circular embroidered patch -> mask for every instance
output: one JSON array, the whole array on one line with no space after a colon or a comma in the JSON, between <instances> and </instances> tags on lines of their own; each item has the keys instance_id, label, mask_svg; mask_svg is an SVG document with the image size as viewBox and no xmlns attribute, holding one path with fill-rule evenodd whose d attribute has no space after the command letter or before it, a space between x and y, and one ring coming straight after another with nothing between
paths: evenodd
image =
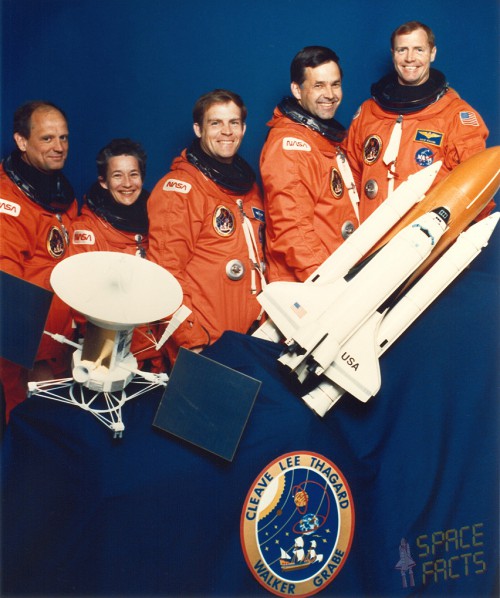
<instances>
[{"instance_id":1,"label":"circular embroidered patch","mask_svg":"<svg viewBox=\"0 0 500 598\"><path fill-rule=\"evenodd\" d=\"M55 226L52 226L49 231L47 238L46 246L49 253L52 257L57 259L61 258L65 254L66 250L66 245L64 239L64 234L62 230Z\"/></svg>"},{"instance_id":2,"label":"circular embroidered patch","mask_svg":"<svg viewBox=\"0 0 500 598\"><path fill-rule=\"evenodd\" d=\"M434 161L435 154L431 149L427 148L420 148L415 155L415 160L418 165L424 167L430 166Z\"/></svg>"},{"instance_id":3,"label":"circular embroidered patch","mask_svg":"<svg viewBox=\"0 0 500 598\"><path fill-rule=\"evenodd\" d=\"M213 216L213 226L217 234L221 236L226 237L230 236L234 233L235 227L235 219L233 214L230 209L224 206L220 205L215 209Z\"/></svg>"},{"instance_id":4,"label":"circular embroidered patch","mask_svg":"<svg viewBox=\"0 0 500 598\"><path fill-rule=\"evenodd\" d=\"M269 591L279 596L308 596L319 592L335 578L346 561L351 547L355 523L354 508L351 492L343 475L333 462L318 454L310 452L287 453L278 458L259 474L248 493L242 510L240 530L242 547L248 567L259 583Z\"/></svg>"},{"instance_id":5,"label":"circular embroidered patch","mask_svg":"<svg viewBox=\"0 0 500 598\"><path fill-rule=\"evenodd\" d=\"M336 168L332 168L331 172L330 181L330 185L331 191L333 195L336 199L340 199L344 192L344 185L342 177L340 173Z\"/></svg>"},{"instance_id":6,"label":"circular embroidered patch","mask_svg":"<svg viewBox=\"0 0 500 598\"><path fill-rule=\"evenodd\" d=\"M365 141L363 147L363 159L366 164L373 164L378 158L382 149L382 141L380 137L376 135L370 135Z\"/></svg>"}]
</instances>

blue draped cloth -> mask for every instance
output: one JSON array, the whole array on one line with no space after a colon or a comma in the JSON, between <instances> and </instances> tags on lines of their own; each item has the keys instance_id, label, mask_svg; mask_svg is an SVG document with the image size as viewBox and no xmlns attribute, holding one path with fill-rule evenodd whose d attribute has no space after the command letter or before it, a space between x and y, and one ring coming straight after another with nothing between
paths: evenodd
<instances>
[{"instance_id":1,"label":"blue draped cloth","mask_svg":"<svg viewBox=\"0 0 500 598\"><path fill-rule=\"evenodd\" d=\"M240 519L245 499L257 476L273 461L286 453L308 451L325 456L341 470L352 494L355 517L353 542L343 568L320 596L498 596L498 466L499 310L498 241L493 237L490 246L381 359L382 390L365 405L346 394L324 419L317 416L300 400L302 388L278 365L279 345L230 332L205 351L204 355L263 382L233 461L228 462L151 426L163 392L157 389L130 401L122 409L126 429L120 440L90 414L76 407L33 396L14 410L2 446L2 576L4 595L149 596L265 596L269 591L255 579L245 561L240 538ZM399 547L403 537L408 543L413 561L414 586L402 587Z\"/></svg>"}]
</instances>

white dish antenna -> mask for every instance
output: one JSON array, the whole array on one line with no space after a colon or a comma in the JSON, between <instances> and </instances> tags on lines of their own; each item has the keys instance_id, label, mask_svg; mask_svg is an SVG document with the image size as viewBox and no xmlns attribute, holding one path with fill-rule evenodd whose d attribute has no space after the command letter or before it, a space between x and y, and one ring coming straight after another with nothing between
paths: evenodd
<instances>
[{"instance_id":1,"label":"white dish antenna","mask_svg":"<svg viewBox=\"0 0 500 598\"><path fill-rule=\"evenodd\" d=\"M180 285L173 275L159 265L138 256L116 252L100 251L93 251L72 256L63 260L53 269L50 279L53 290L68 305L85 316L90 322L108 329L118 330L156 321L173 314L182 303L183 293Z\"/></svg>"},{"instance_id":2,"label":"white dish antenna","mask_svg":"<svg viewBox=\"0 0 500 598\"><path fill-rule=\"evenodd\" d=\"M124 428L120 409L126 401L160 385L165 387L169 376L165 373L150 373L137 370L137 361L130 351L133 330L137 326L158 321L172 316L168 329L170 335L184 320L191 311L181 305L183 296L181 286L171 273L160 266L141 257L117 252L97 251L75 255L65 259L53 269L50 279L53 290L69 306L83 315L88 320L83 344L76 343L56 333L43 331L59 342L63 342L75 347L73 355L73 378L29 383L29 394L34 394L77 406L90 412L121 437ZM125 388L132 380L136 384L131 394L127 395Z\"/></svg>"}]
</instances>

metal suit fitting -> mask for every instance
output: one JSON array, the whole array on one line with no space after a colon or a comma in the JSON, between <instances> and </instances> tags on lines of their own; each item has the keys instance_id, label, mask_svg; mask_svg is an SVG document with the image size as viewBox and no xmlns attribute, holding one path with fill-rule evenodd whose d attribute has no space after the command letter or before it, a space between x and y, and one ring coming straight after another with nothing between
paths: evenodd
<instances>
[{"instance_id":1,"label":"metal suit fitting","mask_svg":"<svg viewBox=\"0 0 500 598\"><path fill-rule=\"evenodd\" d=\"M241 279L244 275L245 271L245 266L239 259L234 259L229 261L226 265L226 274L230 280L236 281Z\"/></svg>"},{"instance_id":2,"label":"metal suit fitting","mask_svg":"<svg viewBox=\"0 0 500 598\"><path fill-rule=\"evenodd\" d=\"M346 239L354 232L355 228L354 224L350 221L345 221L342 226L341 231L342 236L344 240Z\"/></svg>"},{"instance_id":3,"label":"metal suit fitting","mask_svg":"<svg viewBox=\"0 0 500 598\"><path fill-rule=\"evenodd\" d=\"M370 199L371 199L375 198L378 192L378 183L373 179L371 179L366 182L364 189L366 196Z\"/></svg>"}]
</instances>

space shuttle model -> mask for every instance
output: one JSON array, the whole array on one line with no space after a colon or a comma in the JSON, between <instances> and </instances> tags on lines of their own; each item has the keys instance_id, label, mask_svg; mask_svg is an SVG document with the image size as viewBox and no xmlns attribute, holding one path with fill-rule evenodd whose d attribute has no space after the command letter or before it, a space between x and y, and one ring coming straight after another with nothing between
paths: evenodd
<instances>
[{"instance_id":1,"label":"space shuttle model","mask_svg":"<svg viewBox=\"0 0 500 598\"><path fill-rule=\"evenodd\" d=\"M500 187L500 145L478 153L459 165L427 193L441 166L438 162L410 176L370 216L304 283L272 282L259 294L258 299L270 318L253 335L257 337L283 343L284 350L279 359L302 383L312 375L319 377L319 385L301 398L321 417L347 392L364 403L377 393L381 385L379 358L451 282L463 271L488 243L500 216L498 211L472 224Z\"/></svg>"}]
</instances>

